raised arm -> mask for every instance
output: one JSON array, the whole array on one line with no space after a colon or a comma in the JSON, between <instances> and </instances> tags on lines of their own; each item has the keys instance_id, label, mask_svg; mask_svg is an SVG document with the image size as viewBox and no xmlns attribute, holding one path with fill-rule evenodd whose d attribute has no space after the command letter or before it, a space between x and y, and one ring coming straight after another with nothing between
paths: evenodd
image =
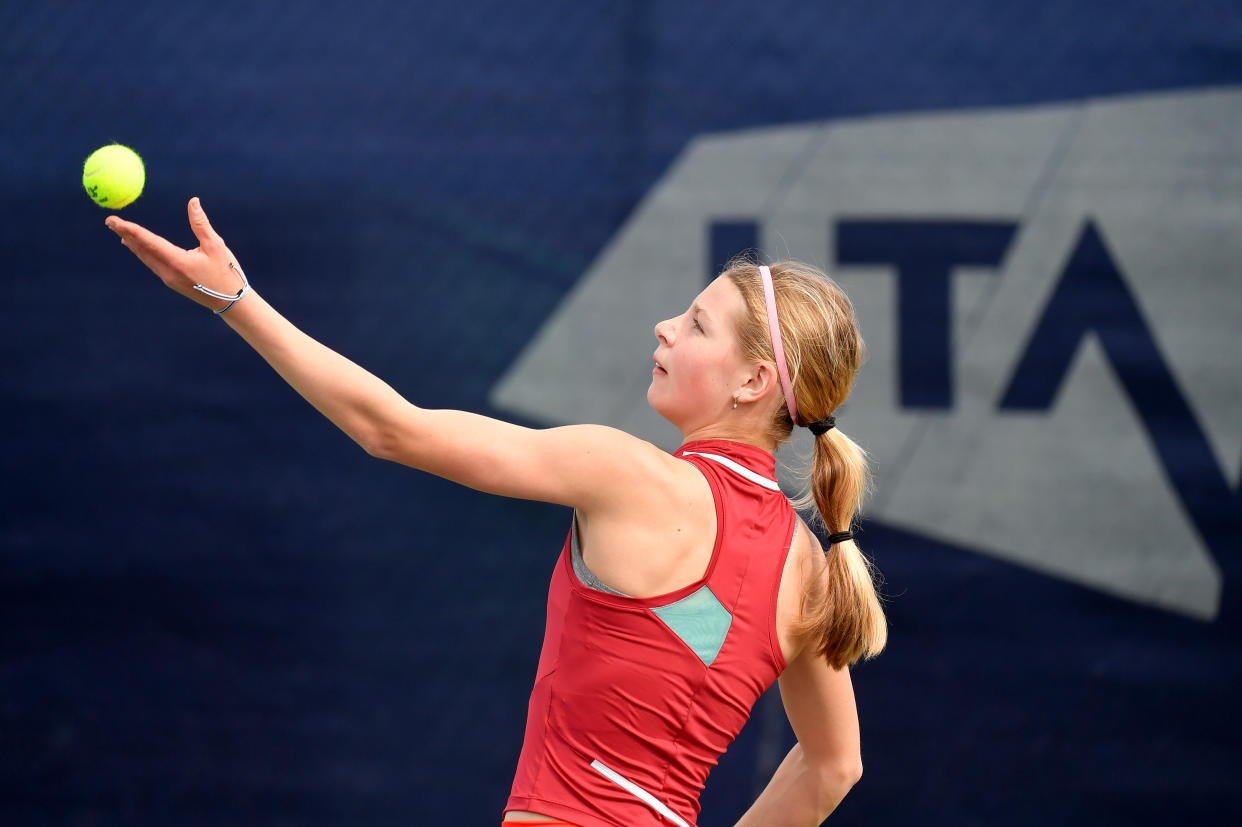
<instances>
[{"instance_id":1,"label":"raised arm","mask_svg":"<svg viewBox=\"0 0 1242 827\"><path fill-rule=\"evenodd\" d=\"M252 290L222 316L298 393L372 455L405 464L483 491L514 497L560 503L590 511L609 505L622 505L627 492L643 488L632 483L639 478L660 479L672 458L656 447L615 429L598 426L573 426L543 430L526 428L466 412L422 409L410 403L382 380L303 333ZM235 294L242 284L236 258L212 228L197 198L188 207L190 224L201 246L188 251L132 222L111 215L106 222L128 248L171 289L216 311L229 303L194 288L199 284L221 294Z\"/></svg>"},{"instance_id":2,"label":"raised arm","mask_svg":"<svg viewBox=\"0 0 1242 827\"><path fill-rule=\"evenodd\" d=\"M848 667L835 671L822 656L816 656L808 646L786 669L779 680L781 697L797 741L755 803L737 823L735 827L814 827L827 818L862 775L857 711Z\"/></svg>"}]
</instances>

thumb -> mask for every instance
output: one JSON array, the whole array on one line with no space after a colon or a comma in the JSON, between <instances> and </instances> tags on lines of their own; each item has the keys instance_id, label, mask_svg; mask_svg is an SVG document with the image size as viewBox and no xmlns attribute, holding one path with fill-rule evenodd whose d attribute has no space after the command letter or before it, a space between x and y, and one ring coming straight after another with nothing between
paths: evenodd
<instances>
[{"instance_id":1,"label":"thumb","mask_svg":"<svg viewBox=\"0 0 1242 827\"><path fill-rule=\"evenodd\" d=\"M198 197L192 197L188 204L188 215L191 228L204 250L216 246L221 240L212 227Z\"/></svg>"}]
</instances>

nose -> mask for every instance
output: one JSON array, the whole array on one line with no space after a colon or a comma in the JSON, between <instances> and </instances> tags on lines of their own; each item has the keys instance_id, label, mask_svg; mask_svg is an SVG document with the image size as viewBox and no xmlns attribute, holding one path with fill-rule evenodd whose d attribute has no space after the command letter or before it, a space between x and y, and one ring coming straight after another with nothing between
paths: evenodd
<instances>
[{"instance_id":1,"label":"nose","mask_svg":"<svg viewBox=\"0 0 1242 827\"><path fill-rule=\"evenodd\" d=\"M666 319L656 324L654 328L654 333L658 340L666 346L671 344L670 336L673 328L672 319Z\"/></svg>"}]
</instances>

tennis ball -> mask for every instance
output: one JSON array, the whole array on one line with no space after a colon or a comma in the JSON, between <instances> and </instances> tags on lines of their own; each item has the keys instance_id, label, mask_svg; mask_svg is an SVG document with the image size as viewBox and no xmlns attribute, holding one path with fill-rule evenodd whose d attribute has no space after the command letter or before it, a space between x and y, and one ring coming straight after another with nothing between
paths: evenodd
<instances>
[{"instance_id":1,"label":"tennis ball","mask_svg":"<svg viewBox=\"0 0 1242 827\"><path fill-rule=\"evenodd\" d=\"M128 147L118 144L110 144L96 150L86 159L83 170L83 184L88 194L100 206L110 209L119 209L133 202L141 194L145 181L145 168L139 155Z\"/></svg>"}]
</instances>

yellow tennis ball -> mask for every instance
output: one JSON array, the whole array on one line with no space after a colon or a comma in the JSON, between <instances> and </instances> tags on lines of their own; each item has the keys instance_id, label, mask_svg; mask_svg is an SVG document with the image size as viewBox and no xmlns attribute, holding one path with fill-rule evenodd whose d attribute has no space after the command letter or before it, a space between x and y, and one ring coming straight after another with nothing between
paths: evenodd
<instances>
[{"instance_id":1,"label":"yellow tennis ball","mask_svg":"<svg viewBox=\"0 0 1242 827\"><path fill-rule=\"evenodd\" d=\"M145 167L139 155L128 147L118 144L110 144L96 150L86 159L83 170L83 184L88 194L100 206L110 209L119 209L133 202L141 194L145 181Z\"/></svg>"}]
</instances>

